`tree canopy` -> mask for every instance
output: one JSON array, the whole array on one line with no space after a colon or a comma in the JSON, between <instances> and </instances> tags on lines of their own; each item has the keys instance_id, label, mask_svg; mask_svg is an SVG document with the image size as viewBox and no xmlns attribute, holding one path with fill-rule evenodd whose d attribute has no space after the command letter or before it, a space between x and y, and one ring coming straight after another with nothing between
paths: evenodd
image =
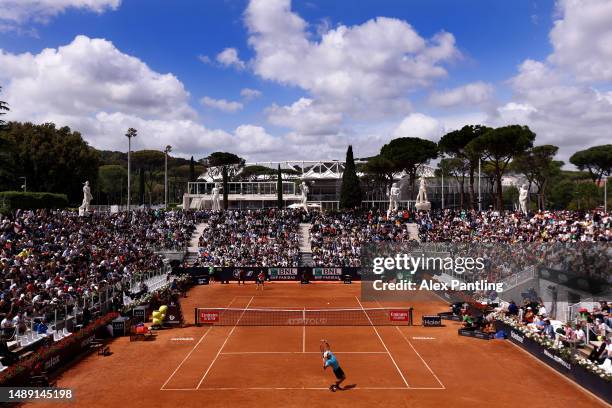
<instances>
[{"instance_id":1,"label":"tree canopy","mask_svg":"<svg viewBox=\"0 0 612 408\"><path fill-rule=\"evenodd\" d=\"M57 128L54 124L49 123L40 125L25 123L10 122L0 133L0 139L12 146L11 156L14 162L14 167L12 171L14 178L27 177L28 190L46 192L65 193L72 204L81 201L83 183L88 180L93 186L97 182L99 158L96 150L92 148L84 141L79 132L74 132L68 127Z\"/></svg>"},{"instance_id":2,"label":"tree canopy","mask_svg":"<svg viewBox=\"0 0 612 408\"><path fill-rule=\"evenodd\" d=\"M412 137L401 137L390 141L381 148L380 155L391 162L395 171L405 171L409 177L411 194L411 198L414 198L414 185L419 167L427 163L438 156L438 149L436 143L423 139Z\"/></svg>"},{"instance_id":3,"label":"tree canopy","mask_svg":"<svg viewBox=\"0 0 612 408\"><path fill-rule=\"evenodd\" d=\"M612 171L612 144L596 146L574 153L569 160L573 164L579 169L588 171L593 181L598 183L601 182L602 178L610 176Z\"/></svg>"},{"instance_id":4,"label":"tree canopy","mask_svg":"<svg viewBox=\"0 0 612 408\"><path fill-rule=\"evenodd\" d=\"M467 125L458 130L450 132L443 136L438 143L438 147L443 155L447 155L465 162L464 166L468 166L469 184L469 207L473 209L476 201L474 188L475 178L475 174L480 158L480 153L466 148L468 144L475 139L492 129L481 125ZM464 183L460 184L460 204L463 208Z\"/></svg>"},{"instance_id":5,"label":"tree canopy","mask_svg":"<svg viewBox=\"0 0 612 408\"><path fill-rule=\"evenodd\" d=\"M513 125L488 130L467 144L466 149L472 154L478 155L485 160L490 161L493 167L495 180L497 189L496 200L496 208L500 210L503 209L502 177L507 170L511 160L533 146L535 135L527 126Z\"/></svg>"},{"instance_id":6,"label":"tree canopy","mask_svg":"<svg viewBox=\"0 0 612 408\"><path fill-rule=\"evenodd\" d=\"M518 155L513 159L512 166L514 170L525 175L530 184L535 184L537 187L538 205L538 209L543 210L546 206L546 195L551 179L559 173L564 162L553 160L559 148L553 145L542 145L533 147Z\"/></svg>"}]
</instances>

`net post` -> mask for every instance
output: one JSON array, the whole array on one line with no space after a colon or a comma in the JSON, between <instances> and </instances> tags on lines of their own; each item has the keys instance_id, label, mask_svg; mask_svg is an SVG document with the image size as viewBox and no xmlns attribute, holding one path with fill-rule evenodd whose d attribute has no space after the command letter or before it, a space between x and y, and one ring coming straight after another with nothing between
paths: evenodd
<instances>
[{"instance_id":1,"label":"net post","mask_svg":"<svg viewBox=\"0 0 612 408\"><path fill-rule=\"evenodd\" d=\"M198 326L199 326L198 315L198 308L196 307L194 308L195 312L195 325Z\"/></svg>"},{"instance_id":2,"label":"net post","mask_svg":"<svg viewBox=\"0 0 612 408\"><path fill-rule=\"evenodd\" d=\"M413 326L413 312L414 308L412 307L410 307L409 310L409 320L408 324L409 326Z\"/></svg>"}]
</instances>

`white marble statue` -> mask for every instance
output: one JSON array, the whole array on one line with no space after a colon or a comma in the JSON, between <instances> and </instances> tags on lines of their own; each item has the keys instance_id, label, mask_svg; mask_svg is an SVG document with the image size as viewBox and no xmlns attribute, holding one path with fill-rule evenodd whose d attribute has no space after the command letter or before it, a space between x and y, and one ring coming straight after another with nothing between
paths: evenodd
<instances>
[{"instance_id":1,"label":"white marble statue","mask_svg":"<svg viewBox=\"0 0 612 408\"><path fill-rule=\"evenodd\" d=\"M93 197L90 190L89 182L87 180L84 184L83 189L83 199L82 204L79 208L79 215L82 216L86 214L86 213L90 211L90 203L93 198Z\"/></svg>"},{"instance_id":2,"label":"white marble statue","mask_svg":"<svg viewBox=\"0 0 612 408\"><path fill-rule=\"evenodd\" d=\"M526 184L523 184L520 189L519 192L519 202L520 210L523 214L527 214L528 212L528 194L529 192Z\"/></svg>"},{"instance_id":3,"label":"white marble statue","mask_svg":"<svg viewBox=\"0 0 612 408\"><path fill-rule=\"evenodd\" d=\"M421 175L418 194L416 200L415 206L417 210L422 211L429 211L431 208L431 203L428 201L425 178Z\"/></svg>"},{"instance_id":4,"label":"white marble statue","mask_svg":"<svg viewBox=\"0 0 612 408\"><path fill-rule=\"evenodd\" d=\"M221 207L220 206L220 196L218 184L216 182L212 190L212 210L215 211L220 211Z\"/></svg>"},{"instance_id":5,"label":"white marble statue","mask_svg":"<svg viewBox=\"0 0 612 408\"><path fill-rule=\"evenodd\" d=\"M397 185L397 183L393 183L389 191L389 205L387 213L387 217L388 216L393 212L397 211L398 209L398 204L400 196L400 189Z\"/></svg>"},{"instance_id":6,"label":"white marble statue","mask_svg":"<svg viewBox=\"0 0 612 408\"><path fill-rule=\"evenodd\" d=\"M308 186L307 186L306 182L302 182L301 187L301 204L306 211L308 212L307 201L307 197L309 190Z\"/></svg>"}]
</instances>

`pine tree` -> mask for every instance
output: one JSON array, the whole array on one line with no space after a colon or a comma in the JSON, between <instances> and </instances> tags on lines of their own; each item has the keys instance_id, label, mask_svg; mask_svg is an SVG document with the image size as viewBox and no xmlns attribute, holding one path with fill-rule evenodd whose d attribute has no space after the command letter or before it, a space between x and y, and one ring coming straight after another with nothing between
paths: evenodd
<instances>
[{"instance_id":1,"label":"pine tree","mask_svg":"<svg viewBox=\"0 0 612 408\"><path fill-rule=\"evenodd\" d=\"M359 208L362 200L362 192L359 179L357 175L354 160L352 146L349 144L346 156L345 167L343 173L340 200L340 207L344 209Z\"/></svg>"},{"instance_id":2,"label":"pine tree","mask_svg":"<svg viewBox=\"0 0 612 408\"><path fill-rule=\"evenodd\" d=\"M189 182L192 182L196 181L195 170L195 165L193 156L191 156L189 167Z\"/></svg>"}]
</instances>

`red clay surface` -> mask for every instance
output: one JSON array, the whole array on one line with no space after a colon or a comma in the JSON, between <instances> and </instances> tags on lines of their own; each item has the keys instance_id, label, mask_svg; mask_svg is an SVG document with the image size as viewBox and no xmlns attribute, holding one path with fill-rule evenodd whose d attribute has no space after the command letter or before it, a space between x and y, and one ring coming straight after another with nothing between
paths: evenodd
<instances>
[{"instance_id":1,"label":"red clay surface","mask_svg":"<svg viewBox=\"0 0 612 408\"><path fill-rule=\"evenodd\" d=\"M457 336L457 323L447 322L444 328L378 326L346 327L225 327L195 326L161 331L155 341L130 343L128 338L118 338L110 344L112 355L108 357L90 356L62 374L58 380L58 386L72 388L76 397L71 403L51 403L50 407L247 407L455 407L592 407L607 406L507 341L499 340L487 341ZM195 307L304 308L359 308L360 284L347 285L334 283L306 285L295 283L268 283L264 291L256 291L254 285L241 286L216 284L194 288L182 304L188 323L193 323ZM328 340L347 376L346 384L356 385L353 389L332 393L327 389L333 381L333 373L322 369L319 345L321 337ZM414 306L416 323L422 314L433 314L447 309L446 304L432 294L420 294L408 304L383 304L383 306ZM379 307L379 303L363 303L364 307ZM37 402L36 407L47 406Z\"/></svg>"}]
</instances>

